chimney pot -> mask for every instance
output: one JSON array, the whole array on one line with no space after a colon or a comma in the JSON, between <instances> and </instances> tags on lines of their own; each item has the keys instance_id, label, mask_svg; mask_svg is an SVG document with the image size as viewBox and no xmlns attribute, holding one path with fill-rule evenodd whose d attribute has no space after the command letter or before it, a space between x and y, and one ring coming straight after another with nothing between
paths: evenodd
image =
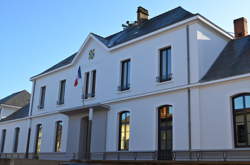
<instances>
[{"instance_id":1,"label":"chimney pot","mask_svg":"<svg viewBox=\"0 0 250 165\"><path fill-rule=\"evenodd\" d=\"M247 19L243 17L235 20L234 19L234 24L235 38L240 38L244 37L248 35L248 30Z\"/></svg>"},{"instance_id":2,"label":"chimney pot","mask_svg":"<svg viewBox=\"0 0 250 165\"><path fill-rule=\"evenodd\" d=\"M137 23L140 24L148 20L148 16L149 16L148 10L140 6L139 6L137 10Z\"/></svg>"}]
</instances>

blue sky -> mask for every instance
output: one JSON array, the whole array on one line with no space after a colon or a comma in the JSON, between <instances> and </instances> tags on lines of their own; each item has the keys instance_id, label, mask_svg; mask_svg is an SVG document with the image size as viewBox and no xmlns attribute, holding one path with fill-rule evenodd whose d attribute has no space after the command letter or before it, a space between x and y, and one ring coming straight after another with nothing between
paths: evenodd
<instances>
[{"instance_id":1,"label":"blue sky","mask_svg":"<svg viewBox=\"0 0 250 165\"><path fill-rule=\"evenodd\" d=\"M249 8L250 4L250 0L1 0L0 3L0 68L0 98L8 95L14 92L24 89L31 91L31 83L28 78L39 73L75 52L79 49L89 32L93 32L103 36L106 36L122 30L121 25L128 20L132 21L136 19L136 9L140 5L148 9L150 13L150 18L179 6L180 6L194 13L199 13L206 17L229 32L233 32L233 19L244 16L250 20L250 13Z\"/></svg>"}]
</instances>

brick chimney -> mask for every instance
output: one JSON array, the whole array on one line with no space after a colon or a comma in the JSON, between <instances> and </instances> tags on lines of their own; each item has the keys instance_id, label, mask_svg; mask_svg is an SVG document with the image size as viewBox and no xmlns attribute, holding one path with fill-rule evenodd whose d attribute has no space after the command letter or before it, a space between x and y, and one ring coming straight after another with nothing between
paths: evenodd
<instances>
[{"instance_id":1,"label":"brick chimney","mask_svg":"<svg viewBox=\"0 0 250 165\"><path fill-rule=\"evenodd\" d=\"M243 17L235 20L234 19L234 24L235 38L240 38L244 37L248 35L248 32L247 19Z\"/></svg>"},{"instance_id":2,"label":"brick chimney","mask_svg":"<svg viewBox=\"0 0 250 165\"><path fill-rule=\"evenodd\" d=\"M140 24L148 20L148 16L149 16L148 10L140 6L139 6L137 10L137 23Z\"/></svg>"}]
</instances>

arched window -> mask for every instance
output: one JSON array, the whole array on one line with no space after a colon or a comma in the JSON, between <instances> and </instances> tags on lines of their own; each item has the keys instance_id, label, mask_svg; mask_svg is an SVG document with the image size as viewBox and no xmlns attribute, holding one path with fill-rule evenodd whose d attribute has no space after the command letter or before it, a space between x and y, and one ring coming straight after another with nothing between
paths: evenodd
<instances>
[{"instance_id":1,"label":"arched window","mask_svg":"<svg viewBox=\"0 0 250 165\"><path fill-rule=\"evenodd\" d=\"M18 150L19 136L20 132L20 128L18 127L16 128L15 129L15 134L14 136L15 138L13 147L13 151L15 154Z\"/></svg>"},{"instance_id":2,"label":"arched window","mask_svg":"<svg viewBox=\"0 0 250 165\"><path fill-rule=\"evenodd\" d=\"M56 129L55 144L55 152L61 152L61 147L62 133L62 121L57 121L56 124Z\"/></svg>"},{"instance_id":3,"label":"arched window","mask_svg":"<svg viewBox=\"0 0 250 165\"><path fill-rule=\"evenodd\" d=\"M240 95L233 97L233 113L234 123L235 141L235 146L238 147L250 147L250 94L244 94Z\"/></svg>"},{"instance_id":4,"label":"arched window","mask_svg":"<svg viewBox=\"0 0 250 165\"><path fill-rule=\"evenodd\" d=\"M119 118L119 148L117 149L122 150L129 150L129 146L130 132L130 112L126 111L122 112L121 111Z\"/></svg>"},{"instance_id":5,"label":"arched window","mask_svg":"<svg viewBox=\"0 0 250 165\"><path fill-rule=\"evenodd\" d=\"M36 128L36 132L35 145L35 154L38 154L41 150L42 136L42 124L37 124Z\"/></svg>"},{"instance_id":6,"label":"arched window","mask_svg":"<svg viewBox=\"0 0 250 165\"><path fill-rule=\"evenodd\" d=\"M161 160L171 160L172 158L172 131L173 111L173 107L170 105L165 105L158 108L158 159Z\"/></svg>"}]
</instances>

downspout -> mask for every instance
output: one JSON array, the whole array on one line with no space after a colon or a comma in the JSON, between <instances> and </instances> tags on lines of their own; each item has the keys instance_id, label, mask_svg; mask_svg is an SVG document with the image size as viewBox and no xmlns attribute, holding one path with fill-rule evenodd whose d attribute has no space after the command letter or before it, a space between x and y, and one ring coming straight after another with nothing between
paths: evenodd
<instances>
[{"instance_id":1,"label":"downspout","mask_svg":"<svg viewBox=\"0 0 250 165\"><path fill-rule=\"evenodd\" d=\"M30 110L29 113L29 122L28 126L29 124L28 130L28 134L26 148L25 158L28 159L29 157L29 150L30 142L31 130L32 118L31 118L33 110L34 97L35 93L36 80L34 80L32 90L31 104L29 110Z\"/></svg>"},{"instance_id":2,"label":"downspout","mask_svg":"<svg viewBox=\"0 0 250 165\"><path fill-rule=\"evenodd\" d=\"M187 90L188 98L188 137L189 143L188 147L189 153L192 149L192 137L191 128L192 130L191 125L191 93L190 88L189 86ZM190 30L189 25L186 26L186 30L187 46L187 84L190 85L190 33L189 35Z\"/></svg>"}]
</instances>

